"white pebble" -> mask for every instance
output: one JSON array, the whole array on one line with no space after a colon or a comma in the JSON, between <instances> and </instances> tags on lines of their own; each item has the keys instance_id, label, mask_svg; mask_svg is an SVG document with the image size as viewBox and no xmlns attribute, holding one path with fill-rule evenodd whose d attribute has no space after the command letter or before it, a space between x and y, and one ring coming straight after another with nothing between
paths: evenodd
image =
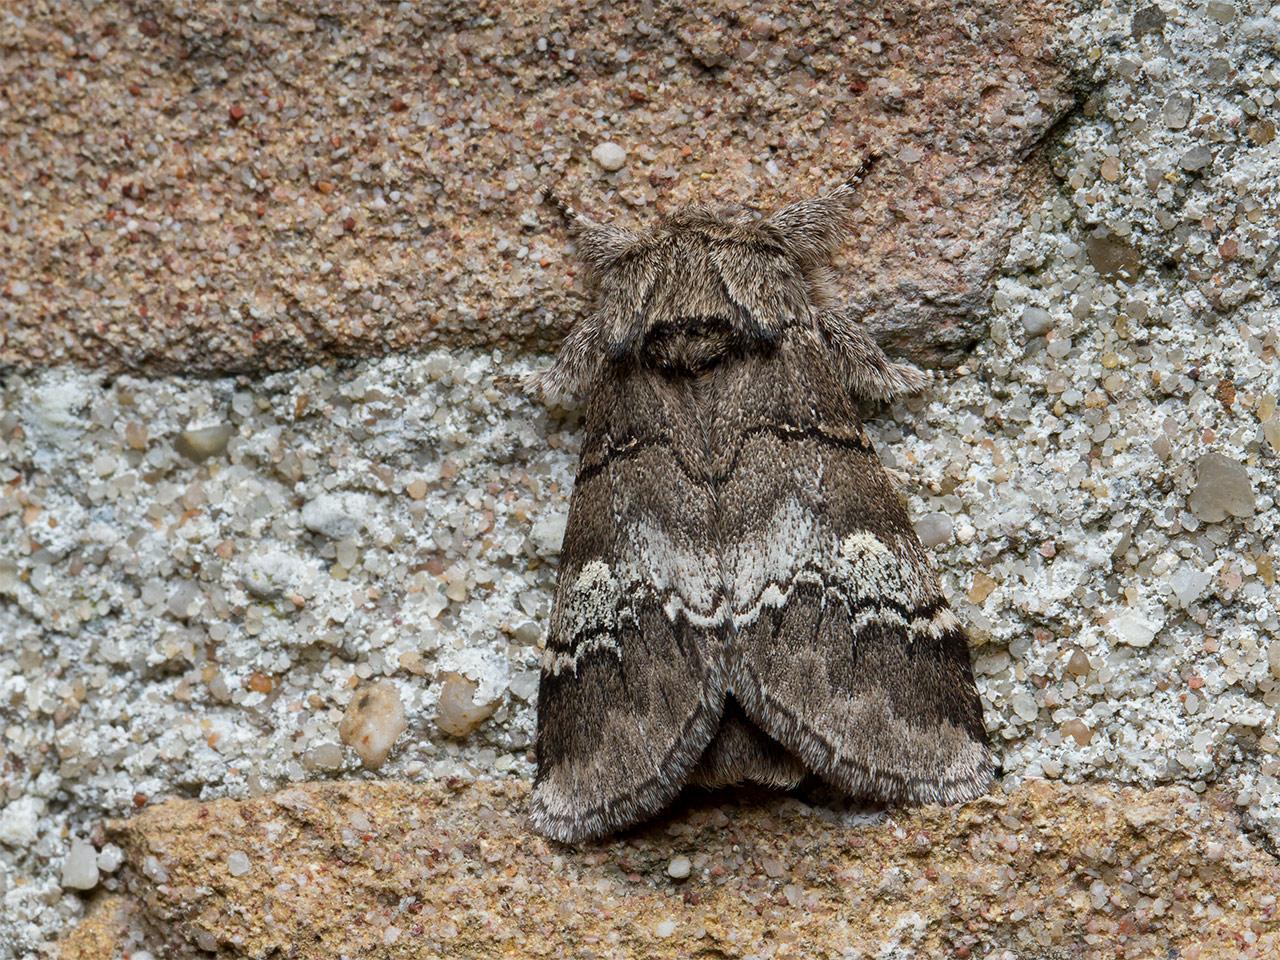
<instances>
[{"instance_id":1,"label":"white pebble","mask_svg":"<svg viewBox=\"0 0 1280 960\"><path fill-rule=\"evenodd\" d=\"M480 685L461 674L450 671L441 675L442 685L436 709L436 724L443 733L455 737L465 737L478 727L493 714L501 703L501 697L484 703L476 703L474 696Z\"/></svg>"},{"instance_id":2,"label":"white pebble","mask_svg":"<svg viewBox=\"0 0 1280 960\"><path fill-rule=\"evenodd\" d=\"M62 868L61 882L62 888L89 890L99 883L99 872L97 864L97 853L93 846L85 840L76 838L72 843Z\"/></svg>"},{"instance_id":3,"label":"white pebble","mask_svg":"<svg viewBox=\"0 0 1280 960\"><path fill-rule=\"evenodd\" d=\"M610 141L606 141L596 146L592 151L591 155L594 161L606 171L616 171L622 168L626 161L626 152L618 145Z\"/></svg>"},{"instance_id":4,"label":"white pebble","mask_svg":"<svg viewBox=\"0 0 1280 960\"><path fill-rule=\"evenodd\" d=\"M1110 632L1119 642L1136 647L1146 647L1152 643L1163 622L1157 622L1136 611L1126 611L1113 619L1109 627Z\"/></svg>"},{"instance_id":5,"label":"white pebble","mask_svg":"<svg viewBox=\"0 0 1280 960\"><path fill-rule=\"evenodd\" d=\"M690 875L691 867L691 862L687 857L679 856L671 860L666 869L668 876L674 879L685 879Z\"/></svg>"},{"instance_id":6,"label":"white pebble","mask_svg":"<svg viewBox=\"0 0 1280 960\"><path fill-rule=\"evenodd\" d=\"M921 516L915 525L917 534L924 546L928 548L934 548L948 543L954 535L954 525L950 516L941 512L935 512Z\"/></svg>"},{"instance_id":7,"label":"white pebble","mask_svg":"<svg viewBox=\"0 0 1280 960\"><path fill-rule=\"evenodd\" d=\"M567 512L557 512L542 516L533 526L530 532L531 537L540 554L545 557L557 556L560 551L567 523Z\"/></svg>"},{"instance_id":8,"label":"white pebble","mask_svg":"<svg viewBox=\"0 0 1280 960\"><path fill-rule=\"evenodd\" d=\"M675 931L676 927L676 921L669 919L659 922L655 928L655 933L657 937L662 938L670 937Z\"/></svg>"},{"instance_id":9,"label":"white pebble","mask_svg":"<svg viewBox=\"0 0 1280 960\"><path fill-rule=\"evenodd\" d=\"M375 513L369 497L361 494L353 493L327 494L322 494L307 502L303 507L301 514L303 527L336 541L352 537L364 528L367 519Z\"/></svg>"},{"instance_id":10,"label":"white pebble","mask_svg":"<svg viewBox=\"0 0 1280 960\"><path fill-rule=\"evenodd\" d=\"M124 861L124 851L115 844L107 843L97 855L97 865L99 870L105 873L114 873Z\"/></svg>"},{"instance_id":11,"label":"white pebble","mask_svg":"<svg viewBox=\"0 0 1280 960\"><path fill-rule=\"evenodd\" d=\"M1036 719L1038 712L1038 706L1033 698L1029 695L1025 693L1017 693L1012 699L1012 706L1016 714L1023 720L1028 723Z\"/></svg>"},{"instance_id":12,"label":"white pebble","mask_svg":"<svg viewBox=\"0 0 1280 960\"><path fill-rule=\"evenodd\" d=\"M25 848L35 843L38 835L37 827L42 804L38 798L28 796L19 798L6 806L0 814L0 842L17 849Z\"/></svg>"},{"instance_id":13,"label":"white pebble","mask_svg":"<svg viewBox=\"0 0 1280 960\"><path fill-rule=\"evenodd\" d=\"M227 868L229 873L233 876L237 877L245 875L251 869L251 865L248 856L241 851L234 851L227 857Z\"/></svg>"},{"instance_id":14,"label":"white pebble","mask_svg":"<svg viewBox=\"0 0 1280 960\"><path fill-rule=\"evenodd\" d=\"M1040 336L1048 332L1053 326L1053 320L1048 311L1038 307L1029 306L1023 310L1021 319L1027 334L1032 337Z\"/></svg>"},{"instance_id":15,"label":"white pebble","mask_svg":"<svg viewBox=\"0 0 1280 960\"><path fill-rule=\"evenodd\" d=\"M167 883L169 879L169 875L167 869L155 855L149 855L144 858L142 868L143 874L156 883Z\"/></svg>"}]
</instances>

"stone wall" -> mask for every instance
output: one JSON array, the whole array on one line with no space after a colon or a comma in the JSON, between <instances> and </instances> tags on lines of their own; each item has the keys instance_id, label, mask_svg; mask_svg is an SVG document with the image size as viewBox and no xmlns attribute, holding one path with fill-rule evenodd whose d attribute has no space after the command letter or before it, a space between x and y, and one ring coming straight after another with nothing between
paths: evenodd
<instances>
[{"instance_id":1,"label":"stone wall","mask_svg":"<svg viewBox=\"0 0 1280 960\"><path fill-rule=\"evenodd\" d=\"M370 902L333 903L334 930L401 934L388 952L462 956L438 939L452 904L490 904L492 924L457 929L475 955L515 950L501 935L561 923L564 888L599 886L578 948L602 955L811 956L814 937L858 955L1146 956L1162 947L1208 957L1274 953L1273 852L1280 837L1280 668L1277 368L1277 25L1260 3L1155 5L992 3L862 6L452 6L148 4L26 5L1 12L0 397L0 943L35 956L97 901L71 956L209 945L231 957L298 940L309 915L240 894L306 854L267 830L300 789L324 815L315 864L338 884L356 867L340 819L396 864ZM494 387L495 374L532 369L584 304L562 227L536 194L550 184L597 217L636 225L693 198L773 206L838 182L856 153L884 155L841 267L844 293L891 350L947 371L928 394L868 415L971 638L987 722L1007 772L993 799L963 810L861 815L818 799L712 798L617 844L568 851L526 836L520 811L530 758L538 656L579 442L577 412L540 410ZM429 830L460 838L429 865L382 827L415 804ZM510 913L536 882L550 891L524 919ZM1062 888L1046 886L1037 850L1070 874ZM813 912L806 940L783 941L775 931ZM389 753L361 746L362 734L390 739Z\"/></svg>"}]
</instances>

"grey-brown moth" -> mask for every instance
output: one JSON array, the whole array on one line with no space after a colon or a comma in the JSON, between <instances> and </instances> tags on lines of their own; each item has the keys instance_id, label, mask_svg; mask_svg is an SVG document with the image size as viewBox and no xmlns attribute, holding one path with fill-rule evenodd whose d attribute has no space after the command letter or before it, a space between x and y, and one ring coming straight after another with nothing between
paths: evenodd
<instances>
[{"instance_id":1,"label":"grey-brown moth","mask_svg":"<svg viewBox=\"0 0 1280 960\"><path fill-rule=\"evenodd\" d=\"M556 598L547 634L538 701L537 764L530 816L536 830L563 842L593 838L634 824L662 810L687 783L712 787L747 781L790 788L811 772L850 795L890 803L959 802L985 793L994 772L964 632L940 591L935 572L859 419L856 400L885 400L923 388L930 378L912 366L891 362L853 317L834 303L831 256L847 232L860 172L834 191L759 219L747 211L693 206L672 213L645 234L594 223L566 209L594 294L594 310L572 328L551 367L528 381L537 393L585 398L585 436L562 549Z\"/></svg>"}]
</instances>

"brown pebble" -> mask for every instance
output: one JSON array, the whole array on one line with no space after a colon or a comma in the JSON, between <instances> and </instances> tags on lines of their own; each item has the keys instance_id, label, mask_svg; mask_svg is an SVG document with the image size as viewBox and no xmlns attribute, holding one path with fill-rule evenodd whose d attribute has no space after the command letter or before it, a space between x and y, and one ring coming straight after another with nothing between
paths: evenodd
<instances>
[{"instance_id":1,"label":"brown pebble","mask_svg":"<svg viewBox=\"0 0 1280 960\"><path fill-rule=\"evenodd\" d=\"M354 748L366 768L376 770L383 765L395 741L407 728L407 722L397 686L389 681L364 685L353 696L339 725L339 735L342 742Z\"/></svg>"},{"instance_id":2,"label":"brown pebble","mask_svg":"<svg viewBox=\"0 0 1280 960\"><path fill-rule=\"evenodd\" d=\"M246 686L250 691L266 694L270 693L274 686L274 681L270 676L257 672L251 673L246 682Z\"/></svg>"},{"instance_id":3,"label":"brown pebble","mask_svg":"<svg viewBox=\"0 0 1280 960\"><path fill-rule=\"evenodd\" d=\"M1080 747L1086 746L1090 743L1092 736L1092 732L1088 725L1078 719L1071 719L1062 724L1060 730L1064 735L1072 737Z\"/></svg>"},{"instance_id":4,"label":"brown pebble","mask_svg":"<svg viewBox=\"0 0 1280 960\"><path fill-rule=\"evenodd\" d=\"M978 572L974 576L968 595L970 601L981 606L998 585L993 579L984 573Z\"/></svg>"},{"instance_id":5,"label":"brown pebble","mask_svg":"<svg viewBox=\"0 0 1280 960\"><path fill-rule=\"evenodd\" d=\"M231 105L228 112L230 120L234 123L238 123L245 117L245 109L241 104L237 103Z\"/></svg>"},{"instance_id":6,"label":"brown pebble","mask_svg":"<svg viewBox=\"0 0 1280 960\"><path fill-rule=\"evenodd\" d=\"M1091 664L1087 656L1083 651L1076 649L1070 658L1067 665L1067 672L1072 675L1078 677L1086 676L1092 669Z\"/></svg>"},{"instance_id":7,"label":"brown pebble","mask_svg":"<svg viewBox=\"0 0 1280 960\"><path fill-rule=\"evenodd\" d=\"M1259 121L1250 125L1248 129L1248 134L1251 140L1256 144L1262 146L1269 144L1275 139L1276 131L1276 127L1274 123L1270 121Z\"/></svg>"},{"instance_id":8,"label":"brown pebble","mask_svg":"<svg viewBox=\"0 0 1280 960\"><path fill-rule=\"evenodd\" d=\"M124 437L126 445L131 449L141 451L146 449L148 440L148 430L145 424L135 422L131 422L124 427Z\"/></svg>"},{"instance_id":9,"label":"brown pebble","mask_svg":"<svg viewBox=\"0 0 1280 960\"><path fill-rule=\"evenodd\" d=\"M1236 388L1234 383L1230 380L1225 378L1220 380L1216 392L1216 396L1219 401L1226 409L1230 410L1236 399Z\"/></svg>"}]
</instances>

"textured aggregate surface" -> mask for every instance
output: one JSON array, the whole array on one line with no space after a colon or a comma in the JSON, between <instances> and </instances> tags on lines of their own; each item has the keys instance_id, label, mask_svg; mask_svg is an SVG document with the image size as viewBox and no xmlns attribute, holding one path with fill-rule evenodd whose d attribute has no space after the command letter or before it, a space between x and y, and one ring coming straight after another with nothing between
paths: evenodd
<instances>
[{"instance_id":1,"label":"textured aggregate surface","mask_svg":"<svg viewBox=\"0 0 1280 960\"><path fill-rule=\"evenodd\" d=\"M544 413L492 386L492 374L532 368L542 361L444 349L248 378L135 377L69 367L9 369L0 403L0 733L0 939L19 956L38 951L82 911L81 886L92 877L80 839L94 842L99 889L116 886L121 857L94 825L165 796L253 795L300 780L366 777L338 730L359 684L385 678L398 689L408 725L378 775L397 778L527 776L539 638L547 610L578 440L572 412ZM1256 843L1280 843L1280 631L1275 574L1280 538L1274 479L1280 462L1276 244L1280 15L1263 4L1214 2L1141 7L1100 4L1063 31L1062 45L1105 78L1048 149L1052 188L1023 218L996 285L988 335L961 367L923 397L881 412L871 425L884 459L902 473L912 513L975 644L978 681L1011 790L1028 777L1214 788L1230 799Z\"/></svg>"},{"instance_id":2,"label":"textured aggregate surface","mask_svg":"<svg viewBox=\"0 0 1280 960\"><path fill-rule=\"evenodd\" d=\"M0 64L6 104L0 119L0 256L9 266L0 283L0 360L25 365L70 359L96 367L208 371L277 369L308 361L438 344L552 346L584 306L559 219L538 198L549 186L603 218L634 224L690 199L778 204L838 183L868 148L883 153L844 288L895 340L924 358L953 360L980 335L992 278L1028 184L1021 161L1073 101L1074 78L1051 50L1072 6L1063 0L767 3L724 0L696 7L639 1L399 4L297 0L108 2L74 9L46 0L0 11Z\"/></svg>"},{"instance_id":3,"label":"textured aggregate surface","mask_svg":"<svg viewBox=\"0 0 1280 960\"><path fill-rule=\"evenodd\" d=\"M146 941L155 956L271 957L504 958L774 958L780 960L913 960L918 957L1087 958L1183 957L1189 960L1263 960L1280 951L1280 864L1240 835L1232 801L1214 790L1200 798L1184 788L1136 789L1030 781L1014 794L993 796L959 808L931 807L885 815L791 798L738 795L690 804L627 836L577 849L551 844L522 826L527 783L507 782L304 784L255 801L174 801L108 827L107 835L128 852L134 917L122 916L110 898L100 921L76 936L63 960L107 960L106 943L134 950L145 923L165 934Z\"/></svg>"}]
</instances>

